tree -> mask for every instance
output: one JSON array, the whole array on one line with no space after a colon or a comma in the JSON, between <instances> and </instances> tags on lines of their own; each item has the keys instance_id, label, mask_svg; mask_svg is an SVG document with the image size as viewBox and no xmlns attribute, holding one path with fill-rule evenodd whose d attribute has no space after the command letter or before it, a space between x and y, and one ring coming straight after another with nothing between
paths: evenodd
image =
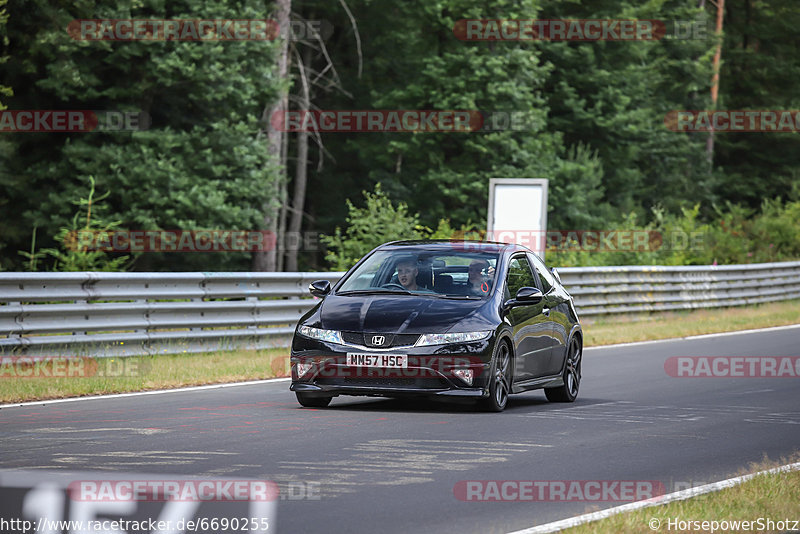
<instances>
[{"instance_id":1,"label":"tree","mask_svg":"<svg viewBox=\"0 0 800 534\"><path fill-rule=\"evenodd\" d=\"M328 251L325 258L333 270L347 270L368 252L379 245L389 241L423 239L426 235L426 229L420 226L418 214L409 214L408 206L402 202L395 206L382 190L381 185L377 183L374 192L362 192L366 203L363 208L357 207L347 199L348 215L346 219L347 227L343 232L338 226L332 236L323 236L322 240L327 246Z\"/></svg>"},{"instance_id":2,"label":"tree","mask_svg":"<svg viewBox=\"0 0 800 534\"><path fill-rule=\"evenodd\" d=\"M108 202L110 215L128 229L213 229L250 230L260 228L271 185L278 179L274 159L258 136L262 106L276 99L280 82L274 78L271 60L275 44L269 41L204 41L200 42L152 41L120 42L75 40L65 31L73 19L117 18L178 19L263 19L267 17L262 1L193 0L159 1L131 5L91 1L74 4L45 0L33 0L8 7L14 24L7 29L12 59L3 71L3 83L17 88L16 96L8 103L16 109L77 109L142 111L152 119L148 130L129 132L52 134L48 133L3 134L0 138L0 186L6 191L5 230L0 238L9 249L26 249L33 228L37 227L42 247L53 246L60 227L68 225L73 215L68 199L79 197L88 185L90 175L96 177L99 190L110 191ZM148 253L137 258L136 270L215 270L248 269L251 260L249 252L219 254L182 254Z\"/></svg>"},{"instance_id":3,"label":"tree","mask_svg":"<svg viewBox=\"0 0 800 534\"><path fill-rule=\"evenodd\" d=\"M713 39L664 39L652 41L539 42L543 62L552 66L552 74L547 81L545 91L549 108L548 127L563 134L566 146L584 146L596 155L603 174L601 206L605 202L613 208L613 219L620 220L622 216L635 210L642 219L650 216L652 206L660 205L674 213L698 201L712 202L713 177L705 161L705 136L674 133L664 126L664 117L671 110L706 109L711 78L710 62L713 51ZM705 12L692 2L667 0L633 1L603 0L582 3L545 0L539 17L548 19L653 19L664 21L671 32L671 21L694 21L702 25L706 23ZM592 205L578 202L580 207Z\"/></svg>"},{"instance_id":4,"label":"tree","mask_svg":"<svg viewBox=\"0 0 800 534\"><path fill-rule=\"evenodd\" d=\"M800 12L793 0L726 0L725 16L724 52L720 78L719 109L738 110L800 110L800 95L797 90L797 81L800 76L800 37L796 30L800 22ZM717 193L720 198L759 210L764 199L785 196L800 179L800 139L796 133L717 133L715 139L715 166L724 179L718 185Z\"/></svg>"},{"instance_id":5,"label":"tree","mask_svg":"<svg viewBox=\"0 0 800 534\"><path fill-rule=\"evenodd\" d=\"M8 17L9 19L8 13L6 8L7 0L0 0L0 45L4 50L9 44L9 40L7 35ZM6 98L13 96L13 91L11 87L3 85L0 85L0 97ZM0 66L8 62L10 56L3 54L0 57ZM1 111L7 108L0 99L0 111Z\"/></svg>"},{"instance_id":6,"label":"tree","mask_svg":"<svg viewBox=\"0 0 800 534\"><path fill-rule=\"evenodd\" d=\"M111 255L106 251L92 248L82 243L82 235L95 236L102 234L109 235L117 229L121 222L109 220L102 212L104 207L99 203L109 196L108 192L95 197L95 179L89 176L90 185L88 196L72 202L82 208L73 217L70 225L61 228L57 236L58 247L36 251L36 229L34 228L30 252L19 252L29 260L29 270L37 271L38 261L44 258L53 259L53 270L69 272L82 271L116 271L125 270L126 265L130 263L130 257L125 255Z\"/></svg>"},{"instance_id":7,"label":"tree","mask_svg":"<svg viewBox=\"0 0 800 534\"><path fill-rule=\"evenodd\" d=\"M278 162L276 179L268 183L266 199L263 206L263 228L277 237L275 248L253 254L253 271L278 271L278 253L277 246L280 242L279 229L281 217L281 208L286 203L285 184L286 169L285 138L283 131L273 126L271 118L276 114L288 109L288 91L289 83L288 72L289 56L288 49L291 0L275 0L275 21L280 32L274 63L274 77L279 86L277 98L265 109L263 119L267 132L268 151L273 161Z\"/></svg>"}]
</instances>

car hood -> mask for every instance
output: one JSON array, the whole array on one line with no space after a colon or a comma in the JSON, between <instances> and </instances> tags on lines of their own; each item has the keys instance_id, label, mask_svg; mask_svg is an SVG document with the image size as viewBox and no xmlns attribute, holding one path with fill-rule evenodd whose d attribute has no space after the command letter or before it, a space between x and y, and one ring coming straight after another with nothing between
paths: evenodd
<instances>
[{"instance_id":1,"label":"car hood","mask_svg":"<svg viewBox=\"0 0 800 534\"><path fill-rule=\"evenodd\" d=\"M460 300L402 295L395 296L389 295L340 296L328 295L319 309L321 328L344 331L364 331L382 333L443 333L469 317L474 319L475 312L488 303L484 300ZM466 323L474 323L474 320L467 320Z\"/></svg>"}]
</instances>

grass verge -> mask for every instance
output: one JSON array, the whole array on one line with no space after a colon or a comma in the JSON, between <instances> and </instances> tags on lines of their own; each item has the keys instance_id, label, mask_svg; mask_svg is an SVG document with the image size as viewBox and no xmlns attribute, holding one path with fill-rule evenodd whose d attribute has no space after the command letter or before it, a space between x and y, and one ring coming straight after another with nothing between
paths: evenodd
<instances>
[{"instance_id":1,"label":"grass verge","mask_svg":"<svg viewBox=\"0 0 800 534\"><path fill-rule=\"evenodd\" d=\"M691 310L672 312L662 312L648 315L608 316L599 318L581 317L586 346L592 346L641 341L683 337L697 335L796 324L800 324L800 300L787 301L732 308Z\"/></svg>"},{"instance_id":2,"label":"grass verge","mask_svg":"<svg viewBox=\"0 0 800 534\"><path fill-rule=\"evenodd\" d=\"M793 521L800 521L800 470L781 473L760 475L733 487L684 500L615 515L605 519L588 523L561 531L567 534L595 534L599 533L622 534L673 532L698 532L709 533L713 530L718 533L739 532L786 532L795 529ZM799 461L799 455L792 460L778 463L766 462L753 466L745 472L752 473ZM743 524L744 521L753 521L750 525ZM738 526L734 525L735 520L739 522ZM772 520L771 526L766 520Z\"/></svg>"},{"instance_id":3,"label":"grass verge","mask_svg":"<svg viewBox=\"0 0 800 534\"><path fill-rule=\"evenodd\" d=\"M271 378L288 375L288 349L269 349L150 356L121 358L101 358L84 361L91 371L59 378L51 377L30 378L18 377L14 369L4 365L4 357L0 356L0 403L8 403L102 394L160 389ZM736 308L714 309L661 313L655 315L582 319L586 346L670 338L710 333L793 324L800 324L800 300Z\"/></svg>"},{"instance_id":4,"label":"grass verge","mask_svg":"<svg viewBox=\"0 0 800 534\"><path fill-rule=\"evenodd\" d=\"M73 363L56 360L40 370L19 361L15 364L0 356L0 403L8 403L69 397L174 388L188 386L203 385L289 376L288 349L275 349L232 351L209 353L181 354L167 354L119 358L82 358ZM57 377L45 376L52 372L55 364ZM18 376L29 372L30 376Z\"/></svg>"}]
</instances>

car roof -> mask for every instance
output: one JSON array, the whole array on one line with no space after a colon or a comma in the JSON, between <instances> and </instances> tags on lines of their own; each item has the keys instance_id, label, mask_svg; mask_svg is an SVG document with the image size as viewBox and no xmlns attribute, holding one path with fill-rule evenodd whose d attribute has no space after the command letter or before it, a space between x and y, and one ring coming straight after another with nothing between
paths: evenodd
<instances>
[{"instance_id":1,"label":"car roof","mask_svg":"<svg viewBox=\"0 0 800 534\"><path fill-rule=\"evenodd\" d=\"M498 242L466 240L404 240L389 242L382 245L378 249L393 248L401 249L406 247L423 248L434 251L439 250L443 251L452 249L456 246L460 247L464 247L465 251L476 252L508 253L519 252L532 252L527 248L521 245Z\"/></svg>"}]
</instances>

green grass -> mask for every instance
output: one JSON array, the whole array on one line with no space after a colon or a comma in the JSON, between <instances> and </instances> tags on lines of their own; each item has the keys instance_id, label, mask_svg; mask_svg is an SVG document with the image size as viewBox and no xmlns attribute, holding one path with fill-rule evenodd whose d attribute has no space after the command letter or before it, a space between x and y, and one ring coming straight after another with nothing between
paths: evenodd
<instances>
[{"instance_id":1,"label":"green grass","mask_svg":"<svg viewBox=\"0 0 800 534\"><path fill-rule=\"evenodd\" d=\"M20 367L3 367L2 363L9 357L0 356L0 403L5 403L124 392L139 391L262 379L288 375L288 348L207 353L183 354L165 354L154 356L84 359L83 371L59 377L31 377L23 378L12 376Z\"/></svg>"},{"instance_id":2,"label":"green grass","mask_svg":"<svg viewBox=\"0 0 800 534\"><path fill-rule=\"evenodd\" d=\"M179 387L261 379L288 375L288 349L269 349L187 354L164 355L124 358L127 366L138 365L135 376L107 376L48 378L16 378L3 371L2 362L4 357L0 356L0 403L4 403ZM800 300L734 308L662 313L645 316L610 317L598 319L582 318L586 346L678 337L693 335L800 323ZM123 358L110 359L100 358L90 365L119 365Z\"/></svg>"},{"instance_id":3,"label":"green grass","mask_svg":"<svg viewBox=\"0 0 800 534\"><path fill-rule=\"evenodd\" d=\"M688 528L678 529L675 521L755 521L762 517L765 522L762 529L757 524L747 528L730 529L726 531L717 526L717 532L770 532L791 530L792 524L778 531L778 525L767 529L766 519L770 519L776 523L783 520L800 520L800 471L789 472L760 475L733 487L684 500L615 515L605 519L588 523L561 531L568 534L606 533L611 534L698 532L710 532L711 525L689 524ZM767 462L753 467L748 472L758 472L774 467L773 463ZM798 454L793 460L779 462L784 465L798 461ZM659 526L655 529L651 528L651 523ZM674 521L670 527L669 520Z\"/></svg>"}]
</instances>

